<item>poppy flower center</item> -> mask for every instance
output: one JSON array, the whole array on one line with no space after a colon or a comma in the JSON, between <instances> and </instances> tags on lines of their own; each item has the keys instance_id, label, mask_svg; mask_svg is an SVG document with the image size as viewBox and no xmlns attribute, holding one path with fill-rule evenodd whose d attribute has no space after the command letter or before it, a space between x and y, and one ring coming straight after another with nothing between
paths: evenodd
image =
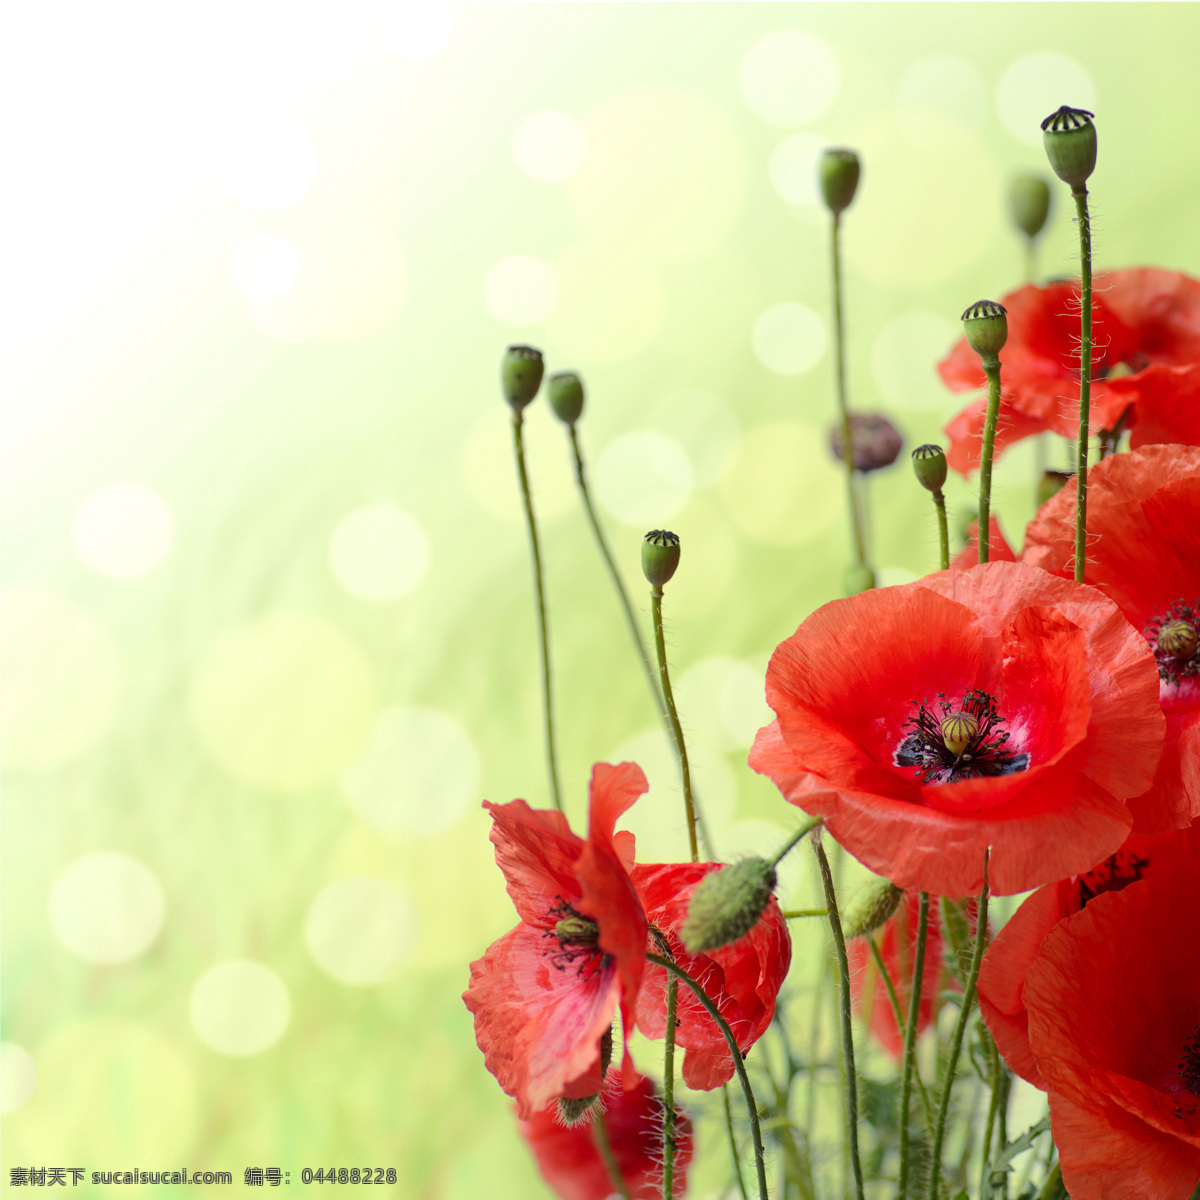
<instances>
[{"instance_id":1,"label":"poppy flower center","mask_svg":"<svg viewBox=\"0 0 1200 1200\"><path fill-rule=\"evenodd\" d=\"M548 910L547 916L553 921L551 927L545 930L543 936L557 943L549 948L548 956L557 970L565 970L571 966L575 966L579 974L589 977L609 956L600 952L598 925L589 918L579 913L572 905L558 897L558 902Z\"/></svg>"},{"instance_id":2,"label":"poppy flower center","mask_svg":"<svg viewBox=\"0 0 1200 1200\"><path fill-rule=\"evenodd\" d=\"M1200 641L1200 601L1185 602L1181 599L1175 601L1166 611L1151 618L1145 626L1144 633L1151 645L1158 665L1160 679L1176 686L1185 678L1200 676L1200 656L1196 653Z\"/></svg>"},{"instance_id":3,"label":"poppy flower center","mask_svg":"<svg viewBox=\"0 0 1200 1200\"><path fill-rule=\"evenodd\" d=\"M1200 1025L1197 1025L1189 1038L1185 1040L1179 1066L1180 1078L1185 1087L1195 1095L1200 1096Z\"/></svg>"},{"instance_id":4,"label":"poppy flower center","mask_svg":"<svg viewBox=\"0 0 1200 1200\"><path fill-rule=\"evenodd\" d=\"M998 713L995 699L984 691L971 689L965 692L957 708L940 693L935 703L912 701L918 712L903 723L910 729L896 749L893 759L895 765L909 768L927 784L941 784L981 777L1011 774L1029 767L1030 754L1013 752L1006 747L1010 735Z\"/></svg>"}]
</instances>

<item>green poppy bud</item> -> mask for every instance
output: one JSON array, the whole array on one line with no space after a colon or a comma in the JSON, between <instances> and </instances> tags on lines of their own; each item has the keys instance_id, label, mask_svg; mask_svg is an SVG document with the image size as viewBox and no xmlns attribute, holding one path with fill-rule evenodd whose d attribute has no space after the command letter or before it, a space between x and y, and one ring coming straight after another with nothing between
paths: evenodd
<instances>
[{"instance_id":1,"label":"green poppy bud","mask_svg":"<svg viewBox=\"0 0 1200 1200\"><path fill-rule=\"evenodd\" d=\"M860 160L854 151L842 148L829 148L822 152L818 165L818 173L821 190L826 205L835 216L839 215L853 202L860 176Z\"/></svg>"},{"instance_id":2,"label":"green poppy bud","mask_svg":"<svg viewBox=\"0 0 1200 1200\"><path fill-rule=\"evenodd\" d=\"M1051 166L1060 179L1075 188L1083 185L1094 170L1097 154L1097 136L1092 113L1085 110L1062 106L1041 123L1044 145Z\"/></svg>"},{"instance_id":3,"label":"green poppy bud","mask_svg":"<svg viewBox=\"0 0 1200 1200\"><path fill-rule=\"evenodd\" d=\"M664 530L652 530L646 534L642 546L642 569L647 580L654 588L661 588L671 579L677 568L680 557L680 538L672 532Z\"/></svg>"},{"instance_id":4,"label":"green poppy bud","mask_svg":"<svg viewBox=\"0 0 1200 1200\"><path fill-rule=\"evenodd\" d=\"M913 450L911 455L914 471L918 480L923 487L934 493L940 492L947 478L947 463L943 449L935 444L925 444Z\"/></svg>"},{"instance_id":5,"label":"green poppy bud","mask_svg":"<svg viewBox=\"0 0 1200 1200\"><path fill-rule=\"evenodd\" d=\"M692 954L709 951L733 942L747 934L759 920L770 899L776 883L776 871L766 860L754 856L706 875L696 887L689 905L687 917L680 933L685 949Z\"/></svg>"},{"instance_id":6,"label":"green poppy bud","mask_svg":"<svg viewBox=\"0 0 1200 1200\"><path fill-rule=\"evenodd\" d=\"M1048 469L1043 472L1037 486L1037 503L1039 507L1059 492L1068 482L1074 478L1075 472Z\"/></svg>"},{"instance_id":7,"label":"green poppy bud","mask_svg":"<svg viewBox=\"0 0 1200 1200\"><path fill-rule=\"evenodd\" d=\"M873 589L876 585L876 577L874 572L868 565L856 563L847 568L843 582L845 594L851 596Z\"/></svg>"},{"instance_id":8,"label":"green poppy bud","mask_svg":"<svg viewBox=\"0 0 1200 1200\"><path fill-rule=\"evenodd\" d=\"M568 1126L577 1124L590 1115L599 1098L599 1092L587 1096L577 1098L559 1097L557 1101L560 1119ZM613 1046L613 1036L611 1026L603 1034L600 1042L601 1080L603 1080L611 1063Z\"/></svg>"},{"instance_id":9,"label":"green poppy bud","mask_svg":"<svg viewBox=\"0 0 1200 1200\"><path fill-rule=\"evenodd\" d=\"M965 335L969 345L981 358L986 366L997 364L999 352L1007 340L1007 326L1006 309L997 302L981 300L970 306L962 315Z\"/></svg>"},{"instance_id":10,"label":"green poppy bud","mask_svg":"<svg viewBox=\"0 0 1200 1200\"><path fill-rule=\"evenodd\" d=\"M1051 192L1049 184L1043 177L1035 175L1022 175L1011 179L1009 191L1010 213L1015 224L1028 238L1035 238L1044 228L1051 206Z\"/></svg>"},{"instance_id":11,"label":"green poppy bud","mask_svg":"<svg viewBox=\"0 0 1200 1200\"><path fill-rule=\"evenodd\" d=\"M844 936L848 938L868 935L883 925L897 911L904 892L888 880L879 880L876 884L860 895L849 907L843 918Z\"/></svg>"},{"instance_id":12,"label":"green poppy bud","mask_svg":"<svg viewBox=\"0 0 1200 1200\"><path fill-rule=\"evenodd\" d=\"M547 396L551 407L558 418L570 427L580 418L584 405L584 390L582 382L576 372L558 372L550 377L547 383Z\"/></svg>"},{"instance_id":13,"label":"green poppy bud","mask_svg":"<svg viewBox=\"0 0 1200 1200\"><path fill-rule=\"evenodd\" d=\"M502 361L501 370L501 380L506 400L515 412L519 412L535 398L542 380L544 369L542 353L534 348L522 345L508 346Z\"/></svg>"},{"instance_id":14,"label":"green poppy bud","mask_svg":"<svg viewBox=\"0 0 1200 1200\"><path fill-rule=\"evenodd\" d=\"M1174 620L1163 625L1159 631L1157 639L1157 649L1181 661L1191 658L1200 643L1196 628L1192 623L1184 620Z\"/></svg>"}]
</instances>

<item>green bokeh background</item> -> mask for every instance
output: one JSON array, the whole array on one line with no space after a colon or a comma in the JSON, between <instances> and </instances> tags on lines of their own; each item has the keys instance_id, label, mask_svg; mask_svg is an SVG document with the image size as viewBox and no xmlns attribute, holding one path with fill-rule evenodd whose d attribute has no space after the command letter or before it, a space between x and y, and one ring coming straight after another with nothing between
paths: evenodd
<instances>
[{"instance_id":1,"label":"green bokeh background","mask_svg":"<svg viewBox=\"0 0 1200 1200\"><path fill-rule=\"evenodd\" d=\"M832 411L825 220L804 193L814 146L848 144L863 153L863 186L844 224L851 401L890 413L911 447L933 439L958 406L933 373L965 305L1019 285L1022 257L1003 210L1008 175L1044 167L1035 122L1063 102L1095 108L1102 149L1092 188L1097 269L1147 264L1199 269L1196 54L1200 12L1194 5L452 5L403 22L389 6L64 6L9 20L23 123L14 154L27 185L8 224L18 249L6 376L3 896L4 1185L11 1166L220 1170L313 1166L396 1166L398 1195L444 1200L544 1195L460 1004L469 962L513 923L480 800L547 802L529 567L496 363L511 340L542 346L550 370L579 369L589 392L580 431L612 542L631 582L644 529L665 524L683 537L683 563L666 599L673 667L717 846L725 856L779 844L796 817L746 765L768 653L813 607L838 594L849 553L840 480L822 447ZM568 815L582 828L591 763L637 756L653 785L630 817L644 860L687 852L671 761L572 488L566 439L540 401L527 417L536 500L542 517ZM885 582L906 582L936 565L932 513L904 464L871 480L872 547ZM1031 514L1037 450L1025 443L998 463L995 506L1012 541ZM558 182L530 177L568 169L523 123L544 110L567 115L587 146L580 166ZM202 976L234 959L268 968L268 990L205 1001ZM1075 270L1074 228L1060 186L1039 259L1046 275ZM125 481L151 490L171 515L169 547L145 502L80 509L98 489ZM254 1053L222 1053L217 1042L286 1018L282 1033ZM345 520L371 505L380 539L348 548ZM116 877L89 881L73 864L98 852L121 854ZM693 1194L718 1194L720 1144L705 1149ZM798 987L824 940L808 929L797 938ZM807 861L783 880L788 900L814 899ZM792 346L784 304L813 310ZM366 877L361 893L325 889Z\"/></svg>"}]
</instances>

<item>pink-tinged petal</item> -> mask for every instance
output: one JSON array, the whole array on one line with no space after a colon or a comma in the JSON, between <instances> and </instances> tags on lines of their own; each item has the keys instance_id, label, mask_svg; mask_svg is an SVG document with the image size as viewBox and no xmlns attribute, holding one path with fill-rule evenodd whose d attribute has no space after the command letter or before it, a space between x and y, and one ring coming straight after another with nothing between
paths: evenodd
<instances>
[{"instance_id":1,"label":"pink-tinged petal","mask_svg":"<svg viewBox=\"0 0 1200 1200\"><path fill-rule=\"evenodd\" d=\"M490 838L495 848L497 864L505 875L507 890L523 922L545 928L555 924L550 912L559 901L574 902L581 892L575 878L575 862L583 848L584 842L570 830L565 817L556 811L532 810L523 799L500 805L484 802L494 819Z\"/></svg>"},{"instance_id":2,"label":"pink-tinged petal","mask_svg":"<svg viewBox=\"0 0 1200 1200\"><path fill-rule=\"evenodd\" d=\"M611 843L617 821L649 787L645 774L637 764L627 762L616 765L599 763L594 766L590 790L589 817L589 839L602 838Z\"/></svg>"},{"instance_id":3,"label":"pink-tinged petal","mask_svg":"<svg viewBox=\"0 0 1200 1200\"><path fill-rule=\"evenodd\" d=\"M471 981L463 1000L475 1018L476 1037L488 1070L517 1102L520 1113L526 1117L566 1091L579 1078L596 1070L601 1036L612 1026L619 990L615 965L594 956L575 963L555 963L543 931L522 924L491 945L483 958L471 964Z\"/></svg>"}]
</instances>

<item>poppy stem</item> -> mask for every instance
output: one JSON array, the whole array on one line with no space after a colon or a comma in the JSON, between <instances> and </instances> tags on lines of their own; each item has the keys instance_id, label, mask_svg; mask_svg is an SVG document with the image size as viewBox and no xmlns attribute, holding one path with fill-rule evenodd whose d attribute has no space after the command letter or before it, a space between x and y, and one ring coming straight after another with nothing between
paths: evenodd
<instances>
[{"instance_id":1,"label":"poppy stem","mask_svg":"<svg viewBox=\"0 0 1200 1200\"><path fill-rule=\"evenodd\" d=\"M990 846L985 853L983 872L984 880L977 907L977 928L970 968L965 982L962 1002L952 1036L945 1068L931 1152L931 1166L929 1200L937 1200L941 1173L942 1150L950 1095L953 1085L965 1029L974 1003L980 966L987 939L987 912L989 892L987 871L990 855Z\"/></svg>"},{"instance_id":2,"label":"poppy stem","mask_svg":"<svg viewBox=\"0 0 1200 1200\"><path fill-rule=\"evenodd\" d=\"M677 1013L678 980L672 976L668 978L664 1060L663 1125L663 1177L662 1194L663 1200L672 1200L674 1193L674 1160L676 1148L674 1094L674 1060Z\"/></svg>"},{"instance_id":3,"label":"poppy stem","mask_svg":"<svg viewBox=\"0 0 1200 1200\"><path fill-rule=\"evenodd\" d=\"M694 864L700 861L697 837L697 814L692 793L690 771L683 732L678 716L669 679L661 610L663 590L661 586L651 586L651 603L660 679L679 758L687 819L691 859ZM703 835L707 847L712 846L706 829Z\"/></svg>"},{"instance_id":4,"label":"poppy stem","mask_svg":"<svg viewBox=\"0 0 1200 1200\"><path fill-rule=\"evenodd\" d=\"M948 524L944 494L939 488L932 495L938 517L940 560L940 570L948 570L950 562Z\"/></svg>"},{"instance_id":5,"label":"poppy stem","mask_svg":"<svg viewBox=\"0 0 1200 1200\"><path fill-rule=\"evenodd\" d=\"M568 429L574 457L576 478L584 507L596 541L619 599L631 637L639 656L655 707L663 722L669 740L674 748L675 742L660 688L629 597L593 506L586 478L582 453L575 426L573 422Z\"/></svg>"},{"instance_id":6,"label":"poppy stem","mask_svg":"<svg viewBox=\"0 0 1200 1200\"><path fill-rule=\"evenodd\" d=\"M1086 505L1092 341L1092 277L1090 219L1087 202L1087 190L1084 182L1072 186L1072 193L1076 204L1080 241L1081 274L1080 281L1081 321L1080 350L1080 391L1079 430L1076 451L1076 469L1077 493L1074 579L1081 584L1084 580L1086 537Z\"/></svg>"},{"instance_id":7,"label":"poppy stem","mask_svg":"<svg viewBox=\"0 0 1200 1200\"><path fill-rule=\"evenodd\" d=\"M830 923L837 952L839 972L839 993L843 1057L845 1068L846 1126L850 1160L854 1179L854 1194L858 1200L864 1200L863 1180L858 1141L858 1113L857 1080L854 1053L848 959L831 870L820 839L814 838L813 845L821 872Z\"/></svg>"},{"instance_id":8,"label":"poppy stem","mask_svg":"<svg viewBox=\"0 0 1200 1200\"><path fill-rule=\"evenodd\" d=\"M980 1196L985 1198L989 1174L992 1138L999 1114L1003 1087L1003 1070L996 1045L989 1033L984 1033L983 1040L987 1046L990 1081L990 1097L981 1152L980 1175ZM998 1149L1003 1149L1004 1137L1001 1133Z\"/></svg>"},{"instance_id":9,"label":"poppy stem","mask_svg":"<svg viewBox=\"0 0 1200 1200\"><path fill-rule=\"evenodd\" d=\"M593 1137L600 1156L606 1168L612 1183L623 1200L632 1200L628 1187L621 1173L613 1152L602 1113L596 1108L592 1124Z\"/></svg>"},{"instance_id":10,"label":"poppy stem","mask_svg":"<svg viewBox=\"0 0 1200 1200\"><path fill-rule=\"evenodd\" d=\"M1061 1193L1061 1163L1057 1162L1045 1181L1037 1196L1036 1200L1052 1200Z\"/></svg>"},{"instance_id":11,"label":"poppy stem","mask_svg":"<svg viewBox=\"0 0 1200 1200\"><path fill-rule=\"evenodd\" d=\"M733 1123L732 1108L727 1084L722 1086L722 1093L726 1123L735 1177L742 1200L748 1200L745 1184L742 1175L740 1161L740 1154L737 1145Z\"/></svg>"},{"instance_id":12,"label":"poppy stem","mask_svg":"<svg viewBox=\"0 0 1200 1200\"><path fill-rule=\"evenodd\" d=\"M770 863L773 868L777 867L784 857L805 837L815 829L822 825L824 818L820 817L815 817L806 822L775 857Z\"/></svg>"},{"instance_id":13,"label":"poppy stem","mask_svg":"<svg viewBox=\"0 0 1200 1200\"><path fill-rule=\"evenodd\" d=\"M988 399L980 466L980 480L978 532L978 562L982 564L989 562L990 534L990 506L993 454L1001 391L1000 372L1000 363L998 358L984 359L982 364L988 383Z\"/></svg>"},{"instance_id":14,"label":"poppy stem","mask_svg":"<svg viewBox=\"0 0 1200 1200\"><path fill-rule=\"evenodd\" d=\"M828 915L828 910L825 908L810 908L812 909L788 910L782 912L782 916L786 919L792 919L812 917L824 917Z\"/></svg>"},{"instance_id":15,"label":"poppy stem","mask_svg":"<svg viewBox=\"0 0 1200 1200\"><path fill-rule=\"evenodd\" d=\"M539 633L543 670L543 692L547 764L553 802L559 812L564 812L559 785L556 757L548 626L539 543L523 445L523 413L519 410L514 410L512 419L513 423L514 447L528 528L539 617Z\"/></svg>"},{"instance_id":16,"label":"poppy stem","mask_svg":"<svg viewBox=\"0 0 1200 1200\"><path fill-rule=\"evenodd\" d=\"M740 1048L727 1022L700 983L676 963L667 958L651 953L646 954L647 961L663 967L689 987L723 1034L732 1057L735 1070L741 1084L748 1111L754 1147L760 1200L769 1200L765 1169L765 1157L757 1106Z\"/></svg>"}]
</instances>

